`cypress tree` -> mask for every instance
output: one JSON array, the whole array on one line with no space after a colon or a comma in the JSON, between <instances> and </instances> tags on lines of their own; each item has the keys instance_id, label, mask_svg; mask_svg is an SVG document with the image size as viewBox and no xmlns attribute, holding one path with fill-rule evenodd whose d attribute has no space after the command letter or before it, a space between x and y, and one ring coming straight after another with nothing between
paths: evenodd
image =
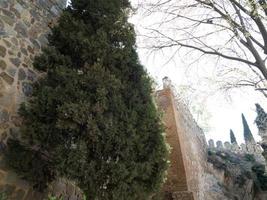
<instances>
[{"instance_id":1,"label":"cypress tree","mask_svg":"<svg viewBox=\"0 0 267 200\"><path fill-rule=\"evenodd\" d=\"M255 120L255 122L259 130L265 131L267 128L267 115L263 108L260 106L261 105L257 103L255 104L256 108L257 116Z\"/></svg>"},{"instance_id":2,"label":"cypress tree","mask_svg":"<svg viewBox=\"0 0 267 200\"><path fill-rule=\"evenodd\" d=\"M254 138L249 127L246 119L244 115L243 114L242 112L242 119L243 127L244 133L243 131L244 135L244 138L246 142L255 142Z\"/></svg>"},{"instance_id":3,"label":"cypress tree","mask_svg":"<svg viewBox=\"0 0 267 200\"><path fill-rule=\"evenodd\" d=\"M166 156L167 152L164 140L162 124L152 98L151 81L143 67L139 62L135 44L135 35L133 27L128 21L128 14L131 8L128 0L72 0L71 4L63 13L49 37L49 45L40 56L35 59L34 66L39 70L45 72L46 76L35 83L32 98L26 103L21 106L20 113L24 120L20 140L12 139L8 141L9 146L7 155L10 155L9 163L18 173L32 181L38 189L42 190L53 180L59 177L64 177L74 181L84 192L88 200L94 199L109 200L138 200L147 199L151 194L159 189L167 166Z\"/></svg>"},{"instance_id":4,"label":"cypress tree","mask_svg":"<svg viewBox=\"0 0 267 200\"><path fill-rule=\"evenodd\" d=\"M237 141L233 131L232 130L231 128L230 130L230 140L232 144L237 144Z\"/></svg>"}]
</instances>

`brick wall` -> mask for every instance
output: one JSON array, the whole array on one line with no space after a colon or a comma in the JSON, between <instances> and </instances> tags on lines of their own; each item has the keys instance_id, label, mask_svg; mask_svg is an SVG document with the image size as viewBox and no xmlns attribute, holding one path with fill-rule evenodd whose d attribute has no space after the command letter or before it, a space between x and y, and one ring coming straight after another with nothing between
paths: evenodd
<instances>
[{"instance_id":1,"label":"brick wall","mask_svg":"<svg viewBox=\"0 0 267 200\"><path fill-rule=\"evenodd\" d=\"M168 172L168 178L163 190L168 193L172 193L172 198L176 200L191 199L199 200L204 198L204 190L202 187L205 171L207 167L206 158L206 148L207 150L206 140L204 134L195 122L191 114L185 105L179 99L175 98L175 95L173 91L170 87L166 87L164 90L158 91L157 96L158 107L163 111L163 119L166 129L166 138L171 148L171 153L169 158L171 162Z\"/></svg>"}]
</instances>

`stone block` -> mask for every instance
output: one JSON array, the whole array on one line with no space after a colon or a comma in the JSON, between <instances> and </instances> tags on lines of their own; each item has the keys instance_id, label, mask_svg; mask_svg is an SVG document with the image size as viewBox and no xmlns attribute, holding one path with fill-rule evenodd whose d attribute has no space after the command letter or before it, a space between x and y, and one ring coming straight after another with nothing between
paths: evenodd
<instances>
[{"instance_id":1,"label":"stone block","mask_svg":"<svg viewBox=\"0 0 267 200\"><path fill-rule=\"evenodd\" d=\"M10 11L5 9L1 9L3 14L6 16L11 17L9 18L15 19L15 14L14 13Z\"/></svg>"},{"instance_id":2,"label":"stone block","mask_svg":"<svg viewBox=\"0 0 267 200\"><path fill-rule=\"evenodd\" d=\"M6 47L5 47L1 45L0 46L0 57L5 57L6 55L7 50Z\"/></svg>"},{"instance_id":3,"label":"stone block","mask_svg":"<svg viewBox=\"0 0 267 200\"><path fill-rule=\"evenodd\" d=\"M17 3L14 5L14 9L18 11L20 13L24 10L23 6L19 3Z\"/></svg>"},{"instance_id":4,"label":"stone block","mask_svg":"<svg viewBox=\"0 0 267 200\"><path fill-rule=\"evenodd\" d=\"M2 72L0 75L0 76L4 81L10 85L12 85L14 81L14 78L13 78L6 73L7 72Z\"/></svg>"},{"instance_id":5,"label":"stone block","mask_svg":"<svg viewBox=\"0 0 267 200\"><path fill-rule=\"evenodd\" d=\"M17 68L11 67L10 67L7 69L8 76L9 75L14 78L15 74L16 76Z\"/></svg>"},{"instance_id":6,"label":"stone block","mask_svg":"<svg viewBox=\"0 0 267 200\"><path fill-rule=\"evenodd\" d=\"M27 27L24 22L19 21L15 26L15 29L13 30L17 31L18 35L23 37L27 38L28 34L27 31Z\"/></svg>"},{"instance_id":7,"label":"stone block","mask_svg":"<svg viewBox=\"0 0 267 200\"><path fill-rule=\"evenodd\" d=\"M25 69L20 68L18 74L18 80L20 80L20 81L25 79L26 78L26 74L24 70Z\"/></svg>"},{"instance_id":8,"label":"stone block","mask_svg":"<svg viewBox=\"0 0 267 200\"><path fill-rule=\"evenodd\" d=\"M9 121L9 114L7 110L3 109L1 110L0 108L0 123L3 123Z\"/></svg>"},{"instance_id":9,"label":"stone block","mask_svg":"<svg viewBox=\"0 0 267 200\"><path fill-rule=\"evenodd\" d=\"M217 141L216 143L216 147L219 149L223 149L223 145L222 141Z\"/></svg>"},{"instance_id":10,"label":"stone block","mask_svg":"<svg viewBox=\"0 0 267 200\"><path fill-rule=\"evenodd\" d=\"M5 70L7 66L6 62L4 60L0 60L0 69Z\"/></svg>"},{"instance_id":11,"label":"stone block","mask_svg":"<svg viewBox=\"0 0 267 200\"><path fill-rule=\"evenodd\" d=\"M7 0L1 0L0 3L0 7L3 8L7 8L8 7L8 3Z\"/></svg>"},{"instance_id":12,"label":"stone block","mask_svg":"<svg viewBox=\"0 0 267 200\"><path fill-rule=\"evenodd\" d=\"M215 148L214 142L215 141L211 139L208 141L209 147L210 148Z\"/></svg>"},{"instance_id":13,"label":"stone block","mask_svg":"<svg viewBox=\"0 0 267 200\"><path fill-rule=\"evenodd\" d=\"M16 66L17 67L19 67L21 63L21 60L18 58L10 58L10 62Z\"/></svg>"},{"instance_id":14,"label":"stone block","mask_svg":"<svg viewBox=\"0 0 267 200\"><path fill-rule=\"evenodd\" d=\"M2 19L4 23L10 26L13 26L15 24L15 20L11 18L8 16L4 15L0 15L0 19Z\"/></svg>"},{"instance_id":15,"label":"stone block","mask_svg":"<svg viewBox=\"0 0 267 200\"><path fill-rule=\"evenodd\" d=\"M13 45L7 40L3 39L3 41L8 48L9 48Z\"/></svg>"}]
</instances>

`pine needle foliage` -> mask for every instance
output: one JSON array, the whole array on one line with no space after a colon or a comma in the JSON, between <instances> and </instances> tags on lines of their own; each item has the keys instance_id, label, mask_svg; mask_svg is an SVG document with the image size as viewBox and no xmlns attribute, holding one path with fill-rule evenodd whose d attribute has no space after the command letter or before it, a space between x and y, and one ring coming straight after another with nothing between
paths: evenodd
<instances>
[{"instance_id":1,"label":"pine needle foliage","mask_svg":"<svg viewBox=\"0 0 267 200\"><path fill-rule=\"evenodd\" d=\"M27 177L41 189L50 182L58 177L64 177L76 182L85 194L87 199L94 200L137 200L148 199L161 185L167 165L167 152L163 135L163 128L157 111L152 98L151 81L143 67L139 62L135 44L135 33L133 27L128 21L128 14L131 8L128 0L73 0L70 5L63 13L49 37L49 45L40 56L35 59L34 66L41 71L46 72L46 76L35 83L33 95L30 101L21 107L20 112L24 119L24 124L21 130L21 141L19 146L9 145L9 154L26 155L30 158L37 152L36 160L17 160L13 155L13 167L19 173ZM27 162L21 173L20 167ZM14 144L19 141L9 141Z\"/></svg>"}]
</instances>

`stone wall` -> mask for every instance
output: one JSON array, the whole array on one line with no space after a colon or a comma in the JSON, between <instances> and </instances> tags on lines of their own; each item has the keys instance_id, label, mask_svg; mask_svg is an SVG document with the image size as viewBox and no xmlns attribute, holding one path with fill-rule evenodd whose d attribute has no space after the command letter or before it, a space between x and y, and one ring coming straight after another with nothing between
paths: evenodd
<instances>
[{"instance_id":1,"label":"stone wall","mask_svg":"<svg viewBox=\"0 0 267 200\"><path fill-rule=\"evenodd\" d=\"M30 83L38 77L38 74L32 67L34 56L38 54L43 46L47 43L47 32L49 31L49 27L54 21L66 3L66 0L1 0L0 3L0 131L1 141L5 140L11 129L16 129L20 122L16 112L21 101L24 101L26 97L31 95L32 89ZM11 134L16 132L15 130L11 130Z\"/></svg>"},{"instance_id":2,"label":"stone wall","mask_svg":"<svg viewBox=\"0 0 267 200\"><path fill-rule=\"evenodd\" d=\"M47 34L49 31L49 26L53 25L59 14L66 4L66 0L0 0L0 195L2 191L8 195L8 199L23 199L27 200L34 199L42 199L42 194L34 192L28 184L20 179L12 172L7 169L2 159L1 151L4 149L7 138L11 135L16 136L18 133L18 128L21 122L21 121L17 114L17 111L21 102L26 100L31 94L32 90L31 83L37 79L39 75L32 67L34 56L39 54L43 46L47 44Z\"/></svg>"},{"instance_id":3,"label":"stone wall","mask_svg":"<svg viewBox=\"0 0 267 200\"><path fill-rule=\"evenodd\" d=\"M234 153L239 155L242 156L246 154L250 154L253 155L257 162L264 164L266 164L265 161L265 160L262 154L263 152L263 150L260 144L255 143L257 142L251 141L246 141L245 145L243 142L240 146L236 143L232 144L230 142L226 142L222 143L222 141L217 141L215 146L214 142L211 138L208 142L208 145L209 149L214 150L221 151L221 150Z\"/></svg>"},{"instance_id":4,"label":"stone wall","mask_svg":"<svg viewBox=\"0 0 267 200\"><path fill-rule=\"evenodd\" d=\"M167 78L164 82L164 89L157 92L157 102L159 109L163 111L163 120L165 127L166 139L171 148L171 152L169 158L170 162L170 166L168 170L167 180L163 188L165 195L165 200L239 200L243 199L250 200L266 200L266 192L255 189L255 180L245 173L253 174L251 169L255 161L245 161L244 157L248 153L261 155L259 145L255 144L252 147L251 144L246 144L246 150L242 150L237 144L232 145L228 142L224 143L218 140L216 148L213 140L209 140L209 145L207 145L204 133L198 126L183 100Z\"/></svg>"}]
</instances>

